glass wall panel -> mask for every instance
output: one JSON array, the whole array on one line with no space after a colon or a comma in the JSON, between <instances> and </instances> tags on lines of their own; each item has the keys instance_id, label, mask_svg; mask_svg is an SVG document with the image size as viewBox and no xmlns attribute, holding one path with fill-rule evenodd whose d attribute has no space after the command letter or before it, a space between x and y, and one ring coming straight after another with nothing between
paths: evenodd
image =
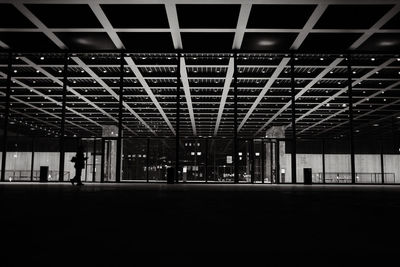
<instances>
[{"instance_id":1,"label":"glass wall panel","mask_svg":"<svg viewBox=\"0 0 400 267\"><path fill-rule=\"evenodd\" d=\"M304 183L304 168L311 168L312 172L312 183L323 183L323 156L322 147L323 143L322 139L298 139L297 142L297 147L296 164L297 170L296 174L298 183Z\"/></svg>"},{"instance_id":2,"label":"glass wall panel","mask_svg":"<svg viewBox=\"0 0 400 267\"><path fill-rule=\"evenodd\" d=\"M10 182L15 181L31 181L32 173L31 175L32 153L32 138L27 137L23 136L9 136L7 144L6 164L5 175L5 179Z\"/></svg>"},{"instance_id":3,"label":"glass wall panel","mask_svg":"<svg viewBox=\"0 0 400 267\"><path fill-rule=\"evenodd\" d=\"M233 139L217 138L212 138L208 140L208 179L206 179L210 182L234 182L234 177L233 154Z\"/></svg>"},{"instance_id":4,"label":"glass wall panel","mask_svg":"<svg viewBox=\"0 0 400 267\"><path fill-rule=\"evenodd\" d=\"M207 141L204 139L200 139L184 138L180 144L180 163L182 171L181 180L184 182L206 182L206 172L205 168L206 156L206 147Z\"/></svg>"},{"instance_id":5,"label":"glass wall panel","mask_svg":"<svg viewBox=\"0 0 400 267\"><path fill-rule=\"evenodd\" d=\"M33 178L34 181L39 181L40 175L41 167L45 167L48 171L48 181L55 182L59 181L59 167L60 153L59 138L49 137L36 137L34 140L34 145L33 172L34 175ZM64 175L66 182L73 174L72 169L64 169Z\"/></svg>"},{"instance_id":6,"label":"glass wall panel","mask_svg":"<svg viewBox=\"0 0 400 267\"><path fill-rule=\"evenodd\" d=\"M122 171L122 181L147 181L147 164L148 160L147 155L147 151L149 139L139 138L124 138L123 141Z\"/></svg>"},{"instance_id":7,"label":"glass wall panel","mask_svg":"<svg viewBox=\"0 0 400 267\"><path fill-rule=\"evenodd\" d=\"M245 140L240 138L239 142L238 159L239 159L238 166L239 182L242 183L250 183L252 180L253 166L252 164L254 159L253 152L254 148L253 147L252 139Z\"/></svg>"},{"instance_id":8,"label":"glass wall panel","mask_svg":"<svg viewBox=\"0 0 400 267\"><path fill-rule=\"evenodd\" d=\"M356 179L356 183L377 184L382 183L381 162L381 156L382 144L380 139L367 138L363 135L359 135L358 133L355 133L355 165Z\"/></svg>"},{"instance_id":9,"label":"glass wall panel","mask_svg":"<svg viewBox=\"0 0 400 267\"><path fill-rule=\"evenodd\" d=\"M161 181L165 182L167 177L167 169L173 167L175 163L175 139L159 138L161 139L150 139L149 158L149 180L154 182Z\"/></svg>"},{"instance_id":10,"label":"glass wall panel","mask_svg":"<svg viewBox=\"0 0 400 267\"><path fill-rule=\"evenodd\" d=\"M326 140L325 145L325 170L326 168L325 177L325 183L351 183L351 164L350 147L348 138L342 137L341 138L335 137L334 139Z\"/></svg>"}]
</instances>

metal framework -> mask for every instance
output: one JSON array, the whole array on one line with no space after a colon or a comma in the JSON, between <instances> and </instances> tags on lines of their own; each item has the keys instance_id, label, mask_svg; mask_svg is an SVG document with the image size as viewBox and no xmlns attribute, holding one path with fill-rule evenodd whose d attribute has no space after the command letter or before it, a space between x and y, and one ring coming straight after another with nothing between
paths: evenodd
<instances>
[{"instance_id":1,"label":"metal framework","mask_svg":"<svg viewBox=\"0 0 400 267\"><path fill-rule=\"evenodd\" d=\"M207 4L235 4L240 5L236 28L184 28L180 26L177 4L205 4L201 1L167 0L152 0L145 3L165 5L169 28L115 28L101 5L112 4L144 4L141 0L76 0L70 1L54 0L50 4L87 4L102 28L50 28L33 13L26 4L44 4L38 0L0 0L14 7L33 24L34 28L0 28L0 33L43 33L62 52L29 53L15 49L0 37L0 45L3 49L0 64L1 89L4 127L3 152L6 151L7 130L10 123L21 128L25 134L60 137L60 148L63 154L64 138L77 136L86 137L101 137L101 125L119 124L118 137L133 137L174 137L178 139L193 137L200 138L223 137L233 138L233 150L237 151L237 138L263 138L268 126L286 126L286 137L293 140L294 148L296 139L313 137L336 140L349 138L353 147L354 138L381 135L390 132L399 125L400 109L399 91L400 57L398 53L364 53L356 51L374 34L399 34L400 29L388 29L383 26L400 12L400 4L395 0L383 0L378 3L391 6L369 29L319 29L315 27L328 8L334 4L353 5L377 4L371 0L307 0L265 1L219 0ZM264 4L278 4L283 5L310 4L315 6L302 28L290 29L268 28L251 28L247 27L253 6ZM306 53L299 50L309 35L319 33L358 33L359 37L342 53ZM132 50L124 43L119 33L170 32L174 50L160 52ZM293 33L297 35L288 51L275 52L264 50L248 52L242 47L247 33ZM107 34L116 49L111 51L80 51L66 45L57 34L63 32L94 32ZM184 33L233 33L232 50L207 52L201 51L195 52L185 47L183 37ZM352 148L352 172L354 181L354 148ZM350 53L352 62L346 62L346 58ZM296 166L295 157L292 157L292 167ZM2 167L4 173L5 161L3 156ZM185 97L179 96L181 87ZM235 152L233 159L238 160Z\"/></svg>"}]
</instances>

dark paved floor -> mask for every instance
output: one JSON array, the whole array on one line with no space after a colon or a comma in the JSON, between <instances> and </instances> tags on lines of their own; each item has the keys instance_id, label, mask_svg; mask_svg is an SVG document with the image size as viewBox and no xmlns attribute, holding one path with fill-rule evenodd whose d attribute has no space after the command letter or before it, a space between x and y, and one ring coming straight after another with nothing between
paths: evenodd
<instances>
[{"instance_id":1,"label":"dark paved floor","mask_svg":"<svg viewBox=\"0 0 400 267\"><path fill-rule=\"evenodd\" d=\"M214 185L108 184L88 184L81 188L73 187L69 184L0 184L1 240L2 266L20 266L24 263L54 266L66 265L107 266L134 265L143 261L139 266L194 265L208 266L221 265L264 266L277 261L281 263L309 261L321 266L344 266L353 261L357 266L361 261L381 263L391 256L400 256L400 186L340 186Z\"/></svg>"}]
</instances>

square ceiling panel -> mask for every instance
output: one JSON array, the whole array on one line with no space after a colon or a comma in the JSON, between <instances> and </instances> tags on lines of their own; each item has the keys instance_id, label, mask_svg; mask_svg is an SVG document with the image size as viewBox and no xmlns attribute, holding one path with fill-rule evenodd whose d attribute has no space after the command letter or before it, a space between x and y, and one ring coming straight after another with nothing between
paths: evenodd
<instances>
[{"instance_id":1,"label":"square ceiling panel","mask_svg":"<svg viewBox=\"0 0 400 267\"><path fill-rule=\"evenodd\" d=\"M58 50L58 48L45 34L38 32L2 32L0 35L0 40L6 44L13 49L19 49L35 51L54 50Z\"/></svg>"},{"instance_id":2,"label":"square ceiling panel","mask_svg":"<svg viewBox=\"0 0 400 267\"><path fill-rule=\"evenodd\" d=\"M306 38L299 49L307 51L330 52L340 52L348 49L362 34L356 33L310 33Z\"/></svg>"},{"instance_id":3,"label":"square ceiling panel","mask_svg":"<svg viewBox=\"0 0 400 267\"><path fill-rule=\"evenodd\" d=\"M172 38L170 33L160 32L162 33L153 32L147 33L149 32L143 33L133 33L121 32L117 34L127 49L136 49L150 51L165 51L174 49L173 45Z\"/></svg>"},{"instance_id":4,"label":"square ceiling panel","mask_svg":"<svg viewBox=\"0 0 400 267\"><path fill-rule=\"evenodd\" d=\"M247 26L247 28L267 28L290 29L299 29L303 28L315 8L315 5L254 5L252 6Z\"/></svg>"},{"instance_id":5,"label":"square ceiling panel","mask_svg":"<svg viewBox=\"0 0 400 267\"><path fill-rule=\"evenodd\" d=\"M367 51L389 51L396 52L400 50L400 34L396 33L377 33L375 34L374 34L361 45L358 49L358 50Z\"/></svg>"},{"instance_id":6,"label":"square ceiling panel","mask_svg":"<svg viewBox=\"0 0 400 267\"><path fill-rule=\"evenodd\" d=\"M400 29L400 12L398 13L381 28L385 29Z\"/></svg>"},{"instance_id":7,"label":"square ceiling panel","mask_svg":"<svg viewBox=\"0 0 400 267\"><path fill-rule=\"evenodd\" d=\"M177 9L178 17L180 28L236 28L239 14L240 10L240 5L199 5L176 5Z\"/></svg>"},{"instance_id":8,"label":"square ceiling panel","mask_svg":"<svg viewBox=\"0 0 400 267\"><path fill-rule=\"evenodd\" d=\"M11 4L0 4L0 28L36 28L28 19Z\"/></svg>"},{"instance_id":9,"label":"square ceiling panel","mask_svg":"<svg viewBox=\"0 0 400 267\"><path fill-rule=\"evenodd\" d=\"M56 34L68 48L73 49L83 49L87 50L91 49L95 50L99 50L116 49L116 48L112 41L109 37L107 33L97 32L57 32Z\"/></svg>"},{"instance_id":10,"label":"square ceiling panel","mask_svg":"<svg viewBox=\"0 0 400 267\"><path fill-rule=\"evenodd\" d=\"M392 6L386 5L330 5L323 14L316 24L314 28L317 29L367 29L373 26Z\"/></svg>"},{"instance_id":11,"label":"square ceiling panel","mask_svg":"<svg viewBox=\"0 0 400 267\"><path fill-rule=\"evenodd\" d=\"M102 27L100 23L89 6L84 4L28 4L27 7L33 14L49 28L100 28Z\"/></svg>"},{"instance_id":12,"label":"square ceiling panel","mask_svg":"<svg viewBox=\"0 0 400 267\"><path fill-rule=\"evenodd\" d=\"M241 49L248 50L287 50L291 47L298 33L245 33Z\"/></svg>"},{"instance_id":13,"label":"square ceiling panel","mask_svg":"<svg viewBox=\"0 0 400 267\"><path fill-rule=\"evenodd\" d=\"M183 45L183 50L193 50L202 51L206 50L208 51L213 50L216 52L219 50L223 50L232 49L233 41L234 37L234 33L181 33Z\"/></svg>"},{"instance_id":14,"label":"square ceiling panel","mask_svg":"<svg viewBox=\"0 0 400 267\"><path fill-rule=\"evenodd\" d=\"M165 6L157 4L129 5L103 4L101 7L108 18L110 22L114 28L169 28L169 25L166 13Z\"/></svg>"}]
</instances>

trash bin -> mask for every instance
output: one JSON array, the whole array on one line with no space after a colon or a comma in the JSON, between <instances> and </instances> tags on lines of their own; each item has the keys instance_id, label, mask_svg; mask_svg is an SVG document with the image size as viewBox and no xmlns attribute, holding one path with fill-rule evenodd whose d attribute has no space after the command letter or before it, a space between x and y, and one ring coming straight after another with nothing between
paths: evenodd
<instances>
[{"instance_id":1,"label":"trash bin","mask_svg":"<svg viewBox=\"0 0 400 267\"><path fill-rule=\"evenodd\" d=\"M167 182L168 184L172 184L174 183L175 169L173 167L169 167L168 169L167 167Z\"/></svg>"},{"instance_id":2,"label":"trash bin","mask_svg":"<svg viewBox=\"0 0 400 267\"><path fill-rule=\"evenodd\" d=\"M40 166L40 180L38 181L42 182L46 182L48 181L48 177L49 167L47 166Z\"/></svg>"},{"instance_id":3,"label":"trash bin","mask_svg":"<svg viewBox=\"0 0 400 267\"><path fill-rule=\"evenodd\" d=\"M303 170L304 180L304 184L309 185L313 184L312 183L312 169L310 168L304 168Z\"/></svg>"}]
</instances>

